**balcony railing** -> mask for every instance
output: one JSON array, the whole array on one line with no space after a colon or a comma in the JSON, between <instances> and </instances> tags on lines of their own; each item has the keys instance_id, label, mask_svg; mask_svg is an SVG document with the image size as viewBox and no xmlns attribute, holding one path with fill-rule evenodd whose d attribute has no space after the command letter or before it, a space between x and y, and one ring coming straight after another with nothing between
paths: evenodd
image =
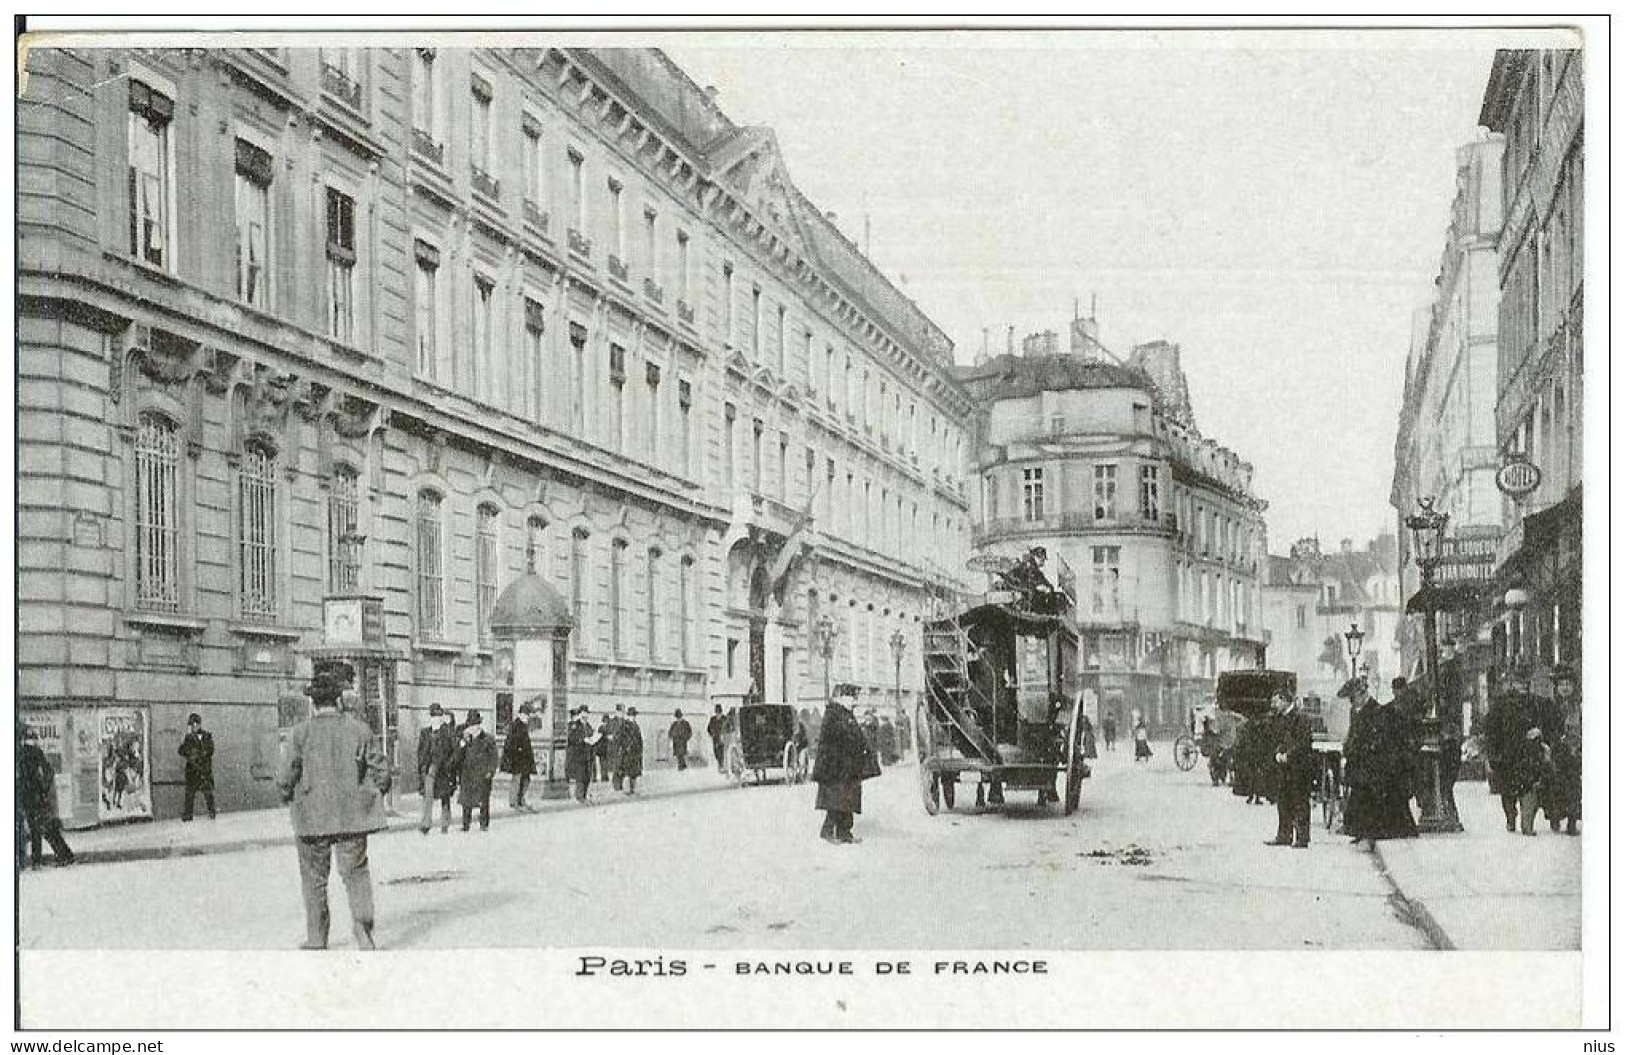
<instances>
[{"instance_id":1,"label":"balcony railing","mask_svg":"<svg viewBox=\"0 0 1625 1055\"><path fill-rule=\"evenodd\" d=\"M550 220L549 213L541 209L536 202L530 199L525 199L523 203L523 213L525 221L545 233L548 229Z\"/></svg>"},{"instance_id":2,"label":"balcony railing","mask_svg":"<svg viewBox=\"0 0 1625 1055\"><path fill-rule=\"evenodd\" d=\"M610 276L623 282L627 280L629 273L628 265L616 255L610 254L607 258L607 266Z\"/></svg>"},{"instance_id":3,"label":"balcony railing","mask_svg":"<svg viewBox=\"0 0 1625 1055\"><path fill-rule=\"evenodd\" d=\"M592 241L573 228L568 228L567 233L567 242L568 248L571 252L584 257L590 257L592 250Z\"/></svg>"},{"instance_id":4,"label":"balcony railing","mask_svg":"<svg viewBox=\"0 0 1625 1055\"><path fill-rule=\"evenodd\" d=\"M414 127L411 141L414 154L438 166L443 166L444 158L444 145L434 140L429 132Z\"/></svg>"},{"instance_id":5,"label":"balcony railing","mask_svg":"<svg viewBox=\"0 0 1625 1055\"><path fill-rule=\"evenodd\" d=\"M650 300L658 304L663 302L664 292L661 286L651 278L645 277L643 285L643 290L646 297Z\"/></svg>"},{"instance_id":6,"label":"balcony railing","mask_svg":"<svg viewBox=\"0 0 1625 1055\"><path fill-rule=\"evenodd\" d=\"M471 181L474 191L494 201L498 199L500 188L499 181L488 172L477 165L470 164Z\"/></svg>"},{"instance_id":7,"label":"balcony railing","mask_svg":"<svg viewBox=\"0 0 1625 1055\"><path fill-rule=\"evenodd\" d=\"M676 302L676 309L679 320L690 325L694 324L695 318L695 309L685 299L679 298Z\"/></svg>"},{"instance_id":8,"label":"balcony railing","mask_svg":"<svg viewBox=\"0 0 1625 1055\"><path fill-rule=\"evenodd\" d=\"M361 85L336 66L324 63L322 69L322 90L355 110L359 111L361 102Z\"/></svg>"}]
</instances>

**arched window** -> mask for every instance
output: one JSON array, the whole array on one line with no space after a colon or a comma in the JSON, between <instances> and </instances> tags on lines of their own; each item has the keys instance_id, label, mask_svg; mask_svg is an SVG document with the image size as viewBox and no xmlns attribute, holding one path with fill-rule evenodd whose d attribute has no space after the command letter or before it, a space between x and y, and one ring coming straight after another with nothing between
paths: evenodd
<instances>
[{"instance_id":1,"label":"arched window","mask_svg":"<svg viewBox=\"0 0 1625 1055\"><path fill-rule=\"evenodd\" d=\"M590 600L586 589L586 571L588 531L578 528L572 533L569 571L569 584L572 607L581 649L585 649L590 637L587 632Z\"/></svg>"},{"instance_id":2,"label":"arched window","mask_svg":"<svg viewBox=\"0 0 1625 1055\"><path fill-rule=\"evenodd\" d=\"M476 509L475 538L475 598L478 641L484 644L490 640L489 616L495 601L500 570L498 529L500 518L499 510L491 503L482 503Z\"/></svg>"},{"instance_id":3,"label":"arched window","mask_svg":"<svg viewBox=\"0 0 1625 1055\"><path fill-rule=\"evenodd\" d=\"M240 615L245 621L274 622L278 614L277 561L277 455L262 446L252 446L243 454L238 470L239 514L238 518L239 596Z\"/></svg>"},{"instance_id":4,"label":"arched window","mask_svg":"<svg viewBox=\"0 0 1625 1055\"><path fill-rule=\"evenodd\" d=\"M694 634L695 605L693 596L694 584L694 558L685 555L679 563L680 578L678 591L681 659L685 665L691 665Z\"/></svg>"},{"instance_id":5,"label":"arched window","mask_svg":"<svg viewBox=\"0 0 1625 1055\"><path fill-rule=\"evenodd\" d=\"M338 465L333 469L328 490L328 588L332 593L349 593L359 589L362 546L362 536L358 533L359 476L356 470L347 465Z\"/></svg>"},{"instance_id":6,"label":"arched window","mask_svg":"<svg viewBox=\"0 0 1625 1055\"><path fill-rule=\"evenodd\" d=\"M526 523L526 570L545 577L547 568L545 534L547 525L545 520L539 516L530 516Z\"/></svg>"},{"instance_id":7,"label":"arched window","mask_svg":"<svg viewBox=\"0 0 1625 1055\"><path fill-rule=\"evenodd\" d=\"M135 564L136 607L147 610L176 611L179 607L179 536L178 513L179 441L176 428L164 418L148 415L141 419L135 441Z\"/></svg>"},{"instance_id":8,"label":"arched window","mask_svg":"<svg viewBox=\"0 0 1625 1055\"><path fill-rule=\"evenodd\" d=\"M444 634L444 593L442 496L431 490L424 490L418 494L415 518L415 560L417 575L417 632L420 637L429 640L440 640Z\"/></svg>"}]
</instances>

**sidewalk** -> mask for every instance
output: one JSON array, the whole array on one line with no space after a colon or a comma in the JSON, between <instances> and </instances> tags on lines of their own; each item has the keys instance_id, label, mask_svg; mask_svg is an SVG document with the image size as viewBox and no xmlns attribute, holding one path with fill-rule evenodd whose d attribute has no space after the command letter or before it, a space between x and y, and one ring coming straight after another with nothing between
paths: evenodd
<instances>
[{"instance_id":1,"label":"sidewalk","mask_svg":"<svg viewBox=\"0 0 1625 1055\"><path fill-rule=\"evenodd\" d=\"M288 807L279 807L223 813L211 821L205 813L189 823L174 819L144 823L138 822L85 831L66 833L78 863L105 863L159 859L255 849L292 843L293 837ZM734 783L711 767L697 764L682 772L666 767L647 772L639 780L636 797L613 791L608 781L591 784L590 800L600 806L658 798L667 798L734 787ZM556 811L584 808L568 799L540 799L542 785L534 779L526 795L532 810L528 813L512 811L508 805L508 777L500 773L492 791L492 819L545 815ZM388 831L416 829L422 808L419 794L400 794L388 822ZM460 807L453 796L454 827L460 822ZM440 806L435 806L437 825Z\"/></svg>"},{"instance_id":2,"label":"sidewalk","mask_svg":"<svg viewBox=\"0 0 1625 1055\"><path fill-rule=\"evenodd\" d=\"M1543 814L1538 815L1535 838L1506 832L1499 798L1490 794L1484 781L1458 783L1455 796L1465 833L1450 835L1425 835L1413 840L1386 840L1376 843L1379 861L1407 901L1418 910L1421 924L1441 947L1463 950L1579 950L1581 930L1581 844L1585 839L1552 833Z\"/></svg>"}]
</instances>

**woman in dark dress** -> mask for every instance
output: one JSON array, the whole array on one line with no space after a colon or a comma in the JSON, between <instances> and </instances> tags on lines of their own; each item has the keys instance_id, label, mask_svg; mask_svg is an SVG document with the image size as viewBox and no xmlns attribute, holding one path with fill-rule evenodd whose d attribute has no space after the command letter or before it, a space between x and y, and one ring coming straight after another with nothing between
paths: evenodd
<instances>
[{"instance_id":1,"label":"woman in dark dress","mask_svg":"<svg viewBox=\"0 0 1625 1055\"><path fill-rule=\"evenodd\" d=\"M819 785L815 808L827 812L820 834L825 841L833 843L855 843L860 841L852 832L854 815L862 811L862 781L881 774L878 759L850 708L857 698L856 686L843 684L836 687L834 698L825 709L812 779Z\"/></svg>"},{"instance_id":2,"label":"woman in dark dress","mask_svg":"<svg viewBox=\"0 0 1625 1055\"><path fill-rule=\"evenodd\" d=\"M1415 749L1407 716L1390 704L1369 698L1364 678L1355 678L1346 683L1338 695L1349 697L1353 711L1349 737L1345 747L1349 792L1345 828L1352 841L1415 837L1418 833L1410 808L1412 763Z\"/></svg>"}]
</instances>

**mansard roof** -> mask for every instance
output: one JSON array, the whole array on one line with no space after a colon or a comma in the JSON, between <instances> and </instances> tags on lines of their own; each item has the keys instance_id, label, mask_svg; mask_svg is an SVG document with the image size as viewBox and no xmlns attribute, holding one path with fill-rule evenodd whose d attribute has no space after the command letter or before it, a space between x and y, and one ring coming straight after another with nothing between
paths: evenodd
<instances>
[{"instance_id":1,"label":"mansard roof","mask_svg":"<svg viewBox=\"0 0 1625 1055\"><path fill-rule=\"evenodd\" d=\"M1155 394L1155 387L1150 377L1142 370L1113 363L1066 353L1050 355L1025 356L1006 354L995 357L982 364L955 369L955 377L972 391L979 402L1030 397L1041 392L1086 389L1132 388Z\"/></svg>"}]
</instances>

